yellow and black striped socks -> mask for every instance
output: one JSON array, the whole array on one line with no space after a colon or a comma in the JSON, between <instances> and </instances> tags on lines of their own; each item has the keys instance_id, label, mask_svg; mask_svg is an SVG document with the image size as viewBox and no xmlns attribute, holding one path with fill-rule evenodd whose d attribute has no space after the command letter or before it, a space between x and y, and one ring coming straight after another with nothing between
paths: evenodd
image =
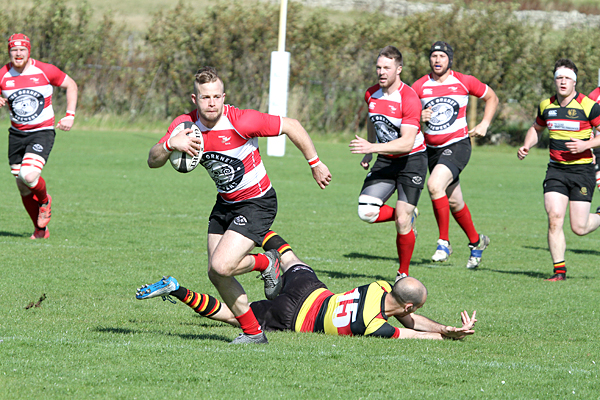
<instances>
[{"instance_id":1,"label":"yellow and black striped socks","mask_svg":"<svg viewBox=\"0 0 600 400\"><path fill-rule=\"evenodd\" d=\"M171 292L170 295L175 297L187 305L200 315L206 317L210 317L217 313L221 308L221 304L218 299L210 295L197 293L180 286L178 290Z\"/></svg>"},{"instance_id":2,"label":"yellow and black striped socks","mask_svg":"<svg viewBox=\"0 0 600 400\"><path fill-rule=\"evenodd\" d=\"M273 249L275 249L282 255L287 252L292 250L291 246L280 236L274 231L270 231L266 234L262 244L262 248L266 251Z\"/></svg>"}]
</instances>

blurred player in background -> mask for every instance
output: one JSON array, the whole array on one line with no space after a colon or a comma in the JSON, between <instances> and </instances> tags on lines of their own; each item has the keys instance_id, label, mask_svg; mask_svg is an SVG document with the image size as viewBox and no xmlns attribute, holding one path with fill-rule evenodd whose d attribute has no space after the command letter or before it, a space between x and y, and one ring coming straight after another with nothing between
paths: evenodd
<instances>
[{"instance_id":1,"label":"blurred player in background","mask_svg":"<svg viewBox=\"0 0 600 400\"><path fill-rule=\"evenodd\" d=\"M474 226L470 211L463 199L459 176L468 163L471 153L471 142L469 136L484 137L493 118L499 101L494 91L474 77L456 72L451 69L453 61L453 49L448 43L439 41L433 44L430 50L430 63L431 73L417 80L412 87L417 93L423 106L422 119L426 127L424 132L430 173L427 184L439 230L439 239L432 260L439 262L446 261L452 253L449 237L449 218L450 212L468 237L471 254L465 267L472 269L479 266L483 252L490 242L489 237L478 233ZM480 124L469 131L467 126L466 113L469 95L474 95L484 100L485 104L484 116Z\"/></svg>"},{"instance_id":2,"label":"blurred player in background","mask_svg":"<svg viewBox=\"0 0 600 400\"><path fill-rule=\"evenodd\" d=\"M387 46L380 51L376 63L376 70L379 83L366 91L365 98L369 108L367 123L368 141L357 136L350 144L351 152L357 154L365 154L361 162L363 168L368 169L374 152L378 154L377 159L364 181L358 201L358 215L364 222L373 223L395 221L396 231L396 245L399 262L397 279L408 275L416 238L413 226L418 212L416 208L425 181L427 170L427 162L423 135L420 131L421 104L414 90L400 80L403 64L402 54L395 46ZM395 208L384 204L396 190L398 197Z\"/></svg>"},{"instance_id":3,"label":"blurred player in background","mask_svg":"<svg viewBox=\"0 0 600 400\"><path fill-rule=\"evenodd\" d=\"M600 191L600 147L598 147L593 149L594 157L595 161L594 165L595 171L596 185ZM588 96L591 99L600 104L600 86L591 92ZM596 129L594 129L595 136L600 135L600 132ZM599 206L595 212L600 212L600 208Z\"/></svg>"},{"instance_id":4,"label":"blurred player in background","mask_svg":"<svg viewBox=\"0 0 600 400\"><path fill-rule=\"evenodd\" d=\"M314 271L296 256L289 246L281 256L283 286L279 295L273 300L263 300L250 303L250 307L265 330L276 331L318 332L330 335L368 336L398 339L461 339L474 333L475 311L471 318L466 311L461 312L462 327L446 326L420 315L414 314L427 300L427 290L423 284L415 278L407 277L397 280L393 286L384 281L378 281L341 293L335 294L327 289L326 285L318 279ZM165 299L170 295L191 307L198 315L239 327L239 323L229 308L211 295L194 292L179 285L174 277L164 277L154 284L142 286L136 293L136 298L141 300L161 296ZM389 317L395 317L406 329L397 328L388 322Z\"/></svg>"},{"instance_id":5,"label":"blurred player in background","mask_svg":"<svg viewBox=\"0 0 600 400\"><path fill-rule=\"evenodd\" d=\"M317 184L323 189L330 183L331 175L326 165L319 161L315 148L308 134L297 120L267 114L252 110L241 110L224 103L225 97L224 84L213 67L203 67L195 74L194 93L190 96L197 109L178 117L170 125L166 134L150 151L148 164L152 169L163 166L174 149L195 156L200 148L200 139L187 136L191 129L186 129L173 137L169 137L174 128L182 122L191 121L199 127L203 134L204 150L201 161L216 185L218 192L216 203L209 218L207 245L208 249L208 275L226 304L238 320L243 333L231 343L269 343L249 306L245 291L234 276L258 270L264 279L267 298L276 296L281 287L278 251L272 251L256 255L248 254L256 245L260 245L267 234L277 212L277 199L261 158L258 147L258 138L286 134L306 158Z\"/></svg>"},{"instance_id":6,"label":"blurred player in background","mask_svg":"<svg viewBox=\"0 0 600 400\"><path fill-rule=\"evenodd\" d=\"M18 189L21 195L23 204L36 228L30 239L46 239L50 236L47 226L50 221L52 198L47 192L45 180L41 176L42 170L47 162L55 140L54 113L52 105L53 85L66 90L67 109L66 114L58 123L56 127L64 131L69 131L73 124L77 104L78 90L76 82L58 68L31 58L31 46L29 38L23 34L13 34L8 41L8 50L10 61L0 69L0 89L2 93L0 100L0 107L8 104L11 120L8 154L11 173L15 176Z\"/></svg>"},{"instance_id":7,"label":"blurred player in background","mask_svg":"<svg viewBox=\"0 0 600 400\"><path fill-rule=\"evenodd\" d=\"M589 214L595 183L592 148L600 145L600 135L591 140L592 130L600 125L600 105L584 95L575 90L578 69L570 59L560 59L555 63L554 76L556 94L540 103L536 120L533 125L527 132L523 146L518 151L517 156L521 161L527 156L530 148L536 145L544 129L548 127L550 138L550 158L544 182L544 203L548 218L548 244L554 266L554 274L548 281L565 281L567 270L565 260L566 242L563 227L567 206L570 210L570 222L573 232L580 236L590 233L600 227L600 214Z\"/></svg>"}]
</instances>

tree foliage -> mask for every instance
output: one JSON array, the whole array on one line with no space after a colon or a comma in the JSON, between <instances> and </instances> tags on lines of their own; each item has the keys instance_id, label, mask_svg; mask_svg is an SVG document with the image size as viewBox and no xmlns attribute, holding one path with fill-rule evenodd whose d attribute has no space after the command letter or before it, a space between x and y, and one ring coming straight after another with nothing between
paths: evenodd
<instances>
[{"instance_id":1,"label":"tree foliage","mask_svg":"<svg viewBox=\"0 0 600 400\"><path fill-rule=\"evenodd\" d=\"M566 57L573 59L579 68L578 90L587 94L596 86L600 59L600 31L580 26L561 31L552 30L552 26L532 26L516 20L511 3L471 2L458 5L448 12L427 13L395 18L377 13L366 13L352 22L336 22L322 10L308 10L295 3L289 4L286 47L291 54L290 89L288 115L298 119L311 131L359 131L363 129L367 111L363 99L365 90L376 82L374 64L379 49L389 44L397 46L404 55L403 81L410 84L429 71L428 54L431 43L437 40L448 41L455 49L454 70L475 76L492 87L501 99L501 110L492 129L497 130L516 122L529 122L540 100L553 94L552 70L555 59ZM253 3L230 1L220 2L199 16L191 16L187 5L179 3L172 9L157 12L143 37L129 32L109 14L94 22L89 4L83 3L73 10L63 0L35 1L33 6L0 10L0 35L6 38L14 32L24 32L32 39L32 57L57 65L77 81L80 88L80 111L91 114L104 113L129 116L135 118L171 117L190 110L192 105L189 100L195 71L204 64L216 67L225 82L229 102L239 107L267 110L270 69L270 53L277 49L279 6L264 2Z\"/></svg>"}]
</instances>

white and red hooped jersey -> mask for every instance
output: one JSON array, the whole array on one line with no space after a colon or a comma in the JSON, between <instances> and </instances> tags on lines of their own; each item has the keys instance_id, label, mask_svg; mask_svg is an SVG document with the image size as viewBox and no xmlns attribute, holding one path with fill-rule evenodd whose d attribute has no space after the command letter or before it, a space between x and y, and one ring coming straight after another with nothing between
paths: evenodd
<instances>
[{"instance_id":1,"label":"white and red hooped jersey","mask_svg":"<svg viewBox=\"0 0 600 400\"><path fill-rule=\"evenodd\" d=\"M435 81L430 74L424 76L415 82L412 86L420 98L423 109L432 108L433 113L430 121L426 123L425 138L427 146L436 147L444 147L468 137L468 129L466 117L466 113L469 95L484 97L489 87L472 76L459 73L451 70L449 75L444 82L440 83Z\"/></svg>"},{"instance_id":2,"label":"white and red hooped jersey","mask_svg":"<svg viewBox=\"0 0 600 400\"><path fill-rule=\"evenodd\" d=\"M396 158L424 151L425 149L424 138L420 128L421 105L418 97L414 90L401 81L401 87L390 95L384 93L379 84L373 86L368 89L365 94L365 99L369 108L369 118L374 126L378 143L386 143L392 141L401 137L401 126L412 126L418 129L412 150L408 153L393 155L378 155L381 157Z\"/></svg>"},{"instance_id":3,"label":"white and red hooped jersey","mask_svg":"<svg viewBox=\"0 0 600 400\"><path fill-rule=\"evenodd\" d=\"M196 124L202 132L204 143L204 151L200 163L204 166L215 183L220 196L227 202L233 203L263 196L272 186L261 158L258 146L258 137L266 137L279 136L281 132L281 117L263 113L253 110L241 110L230 105L224 105L223 115L215 126L209 129L200 122L197 110L181 115L174 120L169 127L167 133L158 143L163 143L167 141L174 128L182 122L190 121Z\"/></svg>"},{"instance_id":4,"label":"white and red hooped jersey","mask_svg":"<svg viewBox=\"0 0 600 400\"><path fill-rule=\"evenodd\" d=\"M0 69L0 88L3 96L7 99L13 127L21 131L31 132L54 127L54 113L52 105L53 86L61 86L68 75L53 65L30 59L32 64L21 73L17 73L10 62Z\"/></svg>"}]
</instances>

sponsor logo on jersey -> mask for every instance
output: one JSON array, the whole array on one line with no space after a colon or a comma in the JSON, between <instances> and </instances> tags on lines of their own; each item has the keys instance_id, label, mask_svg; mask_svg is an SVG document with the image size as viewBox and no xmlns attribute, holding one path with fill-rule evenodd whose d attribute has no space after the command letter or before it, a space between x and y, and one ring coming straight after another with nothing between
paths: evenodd
<instances>
[{"instance_id":1,"label":"sponsor logo on jersey","mask_svg":"<svg viewBox=\"0 0 600 400\"><path fill-rule=\"evenodd\" d=\"M223 144L230 144L228 143L231 139L231 136L218 136L221 140Z\"/></svg>"},{"instance_id":2,"label":"sponsor logo on jersey","mask_svg":"<svg viewBox=\"0 0 600 400\"><path fill-rule=\"evenodd\" d=\"M37 144L37 143L32 146L32 149L37 152L42 152L43 150L43 146L41 144Z\"/></svg>"},{"instance_id":3,"label":"sponsor logo on jersey","mask_svg":"<svg viewBox=\"0 0 600 400\"><path fill-rule=\"evenodd\" d=\"M45 100L42 94L34 90L28 89L19 89L8 97L8 100L11 107L13 117L17 122L22 123L30 122L40 115L44 108Z\"/></svg>"},{"instance_id":4,"label":"sponsor logo on jersey","mask_svg":"<svg viewBox=\"0 0 600 400\"><path fill-rule=\"evenodd\" d=\"M577 111L574 109L569 109L567 113L567 117L570 118L576 118L578 115Z\"/></svg>"},{"instance_id":5,"label":"sponsor logo on jersey","mask_svg":"<svg viewBox=\"0 0 600 400\"><path fill-rule=\"evenodd\" d=\"M220 191L229 192L235 189L241 182L245 173L245 168L243 163L241 160L216 152L208 152L203 154L201 163L206 169Z\"/></svg>"},{"instance_id":6,"label":"sponsor logo on jersey","mask_svg":"<svg viewBox=\"0 0 600 400\"><path fill-rule=\"evenodd\" d=\"M449 97L440 97L431 100L426 105L425 103L424 108L432 108L432 113L431 119L427 123L428 128L432 131L439 131L447 129L456 121L460 107L457 101Z\"/></svg>"},{"instance_id":7,"label":"sponsor logo on jersey","mask_svg":"<svg viewBox=\"0 0 600 400\"><path fill-rule=\"evenodd\" d=\"M429 88L427 89L423 89L423 94L426 95L431 95L433 94L433 90Z\"/></svg>"},{"instance_id":8,"label":"sponsor logo on jersey","mask_svg":"<svg viewBox=\"0 0 600 400\"><path fill-rule=\"evenodd\" d=\"M412 182L415 184L419 185L423 182L423 178L420 176L415 176L412 178Z\"/></svg>"},{"instance_id":9,"label":"sponsor logo on jersey","mask_svg":"<svg viewBox=\"0 0 600 400\"><path fill-rule=\"evenodd\" d=\"M394 113L395 113L396 110L397 112L397 108L392 105L388 105L390 109L391 112Z\"/></svg>"},{"instance_id":10,"label":"sponsor logo on jersey","mask_svg":"<svg viewBox=\"0 0 600 400\"><path fill-rule=\"evenodd\" d=\"M369 105L369 109L371 110L375 109L375 105L376 106L374 102L370 102Z\"/></svg>"},{"instance_id":11,"label":"sponsor logo on jersey","mask_svg":"<svg viewBox=\"0 0 600 400\"><path fill-rule=\"evenodd\" d=\"M451 156L453 153L454 152L450 149L445 149L442 154L445 156Z\"/></svg>"},{"instance_id":12,"label":"sponsor logo on jersey","mask_svg":"<svg viewBox=\"0 0 600 400\"><path fill-rule=\"evenodd\" d=\"M458 87L451 86L447 88L451 89L450 90L454 92L458 90Z\"/></svg>"},{"instance_id":13,"label":"sponsor logo on jersey","mask_svg":"<svg viewBox=\"0 0 600 400\"><path fill-rule=\"evenodd\" d=\"M399 138L400 136L400 129L388 120L385 116L377 114L378 115L372 115L370 118L374 126L377 137L380 143L386 143Z\"/></svg>"},{"instance_id":14,"label":"sponsor logo on jersey","mask_svg":"<svg viewBox=\"0 0 600 400\"><path fill-rule=\"evenodd\" d=\"M37 84L39 82L39 78L35 77L30 77L29 79L33 82Z\"/></svg>"},{"instance_id":15,"label":"sponsor logo on jersey","mask_svg":"<svg viewBox=\"0 0 600 400\"><path fill-rule=\"evenodd\" d=\"M6 86L9 87L14 87L15 85L15 81L13 80L9 80L6 82Z\"/></svg>"},{"instance_id":16,"label":"sponsor logo on jersey","mask_svg":"<svg viewBox=\"0 0 600 400\"><path fill-rule=\"evenodd\" d=\"M575 131L579 131L580 129L580 122L578 121L552 121L547 123L547 125L548 129L552 130Z\"/></svg>"},{"instance_id":17,"label":"sponsor logo on jersey","mask_svg":"<svg viewBox=\"0 0 600 400\"><path fill-rule=\"evenodd\" d=\"M240 215L235 218L233 222L234 224L240 226L244 226L248 223L247 219L243 216Z\"/></svg>"},{"instance_id":18,"label":"sponsor logo on jersey","mask_svg":"<svg viewBox=\"0 0 600 400\"><path fill-rule=\"evenodd\" d=\"M551 117L556 117L557 115L557 110L551 110L548 112L548 116Z\"/></svg>"}]
</instances>

